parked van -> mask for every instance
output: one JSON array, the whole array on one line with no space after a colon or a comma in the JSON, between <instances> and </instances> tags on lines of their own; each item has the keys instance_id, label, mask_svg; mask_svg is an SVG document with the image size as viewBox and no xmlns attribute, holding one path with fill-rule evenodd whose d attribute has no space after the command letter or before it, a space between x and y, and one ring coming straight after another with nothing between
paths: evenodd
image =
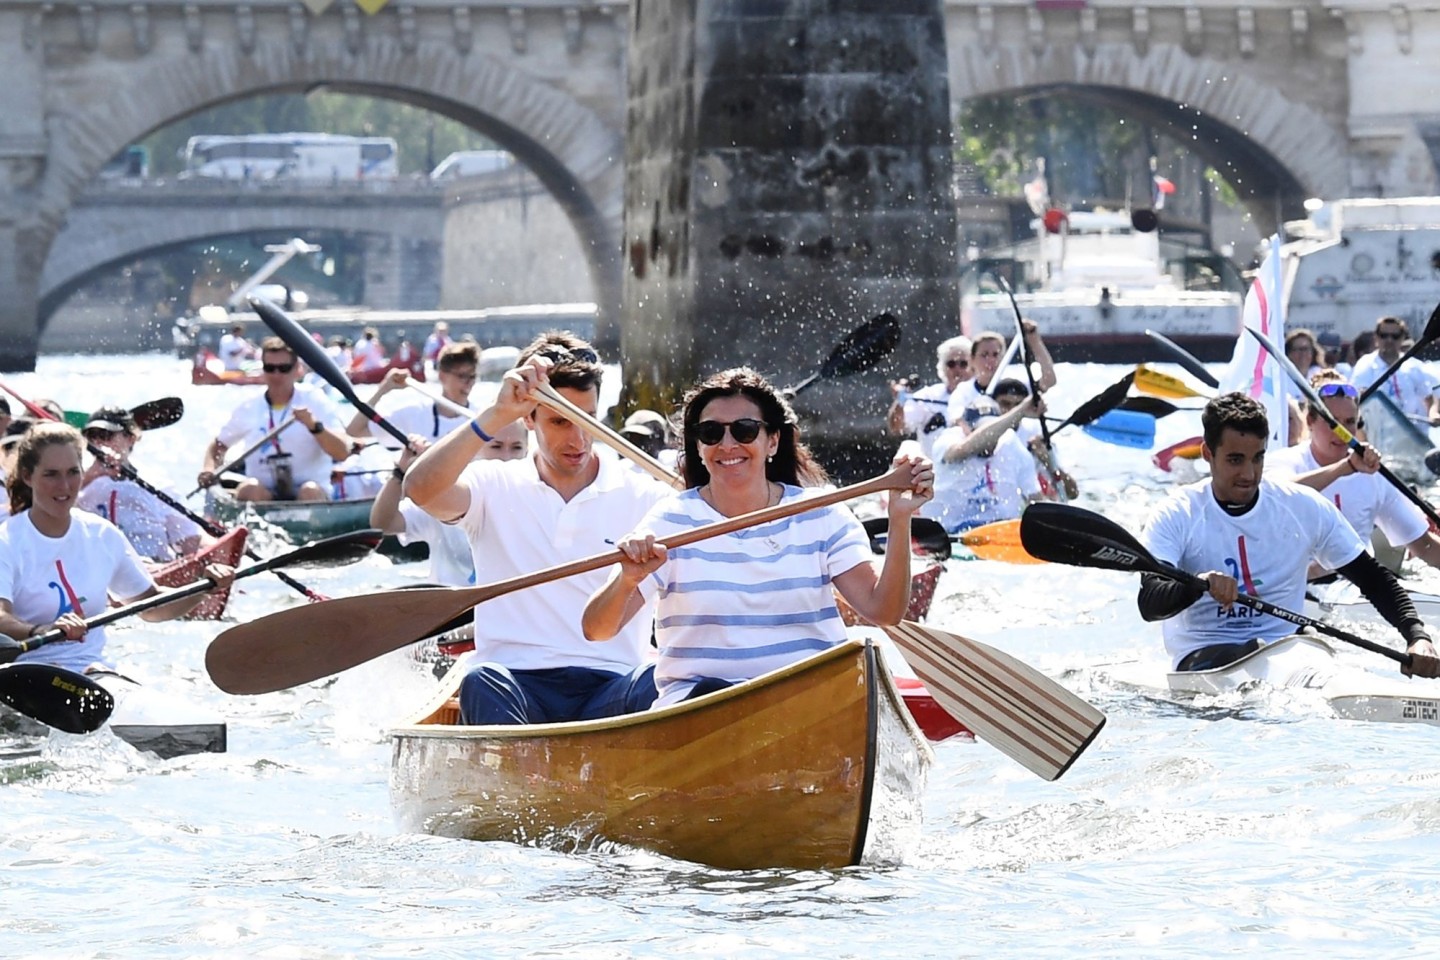
<instances>
[{"instance_id":1,"label":"parked van","mask_svg":"<svg viewBox=\"0 0 1440 960\"><path fill-rule=\"evenodd\" d=\"M476 151L457 151L446 157L430 174L431 180L451 179L481 175L501 171L514 165L516 159L508 151L498 150L480 150Z\"/></svg>"}]
</instances>

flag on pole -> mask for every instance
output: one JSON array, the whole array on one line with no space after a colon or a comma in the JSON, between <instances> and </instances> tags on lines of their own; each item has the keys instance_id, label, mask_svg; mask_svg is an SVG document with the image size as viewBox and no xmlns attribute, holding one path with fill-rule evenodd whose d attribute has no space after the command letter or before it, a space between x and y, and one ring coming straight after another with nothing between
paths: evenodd
<instances>
[{"instance_id":1,"label":"flag on pole","mask_svg":"<svg viewBox=\"0 0 1440 960\"><path fill-rule=\"evenodd\" d=\"M1152 208L1156 211L1162 210L1167 196L1174 193L1176 188L1173 182L1155 172L1152 176Z\"/></svg>"},{"instance_id":2,"label":"flag on pole","mask_svg":"<svg viewBox=\"0 0 1440 960\"><path fill-rule=\"evenodd\" d=\"M1228 368L1220 378L1220 392L1238 391L1258 400L1265 408L1270 431L1267 447L1272 452L1287 446L1289 427L1289 400L1292 390L1287 376L1258 340L1241 331ZM1280 238L1277 233L1269 239L1266 254L1245 298L1243 308L1243 325L1258 330L1276 344L1284 344L1287 295L1284 286L1284 260L1280 251Z\"/></svg>"}]
</instances>

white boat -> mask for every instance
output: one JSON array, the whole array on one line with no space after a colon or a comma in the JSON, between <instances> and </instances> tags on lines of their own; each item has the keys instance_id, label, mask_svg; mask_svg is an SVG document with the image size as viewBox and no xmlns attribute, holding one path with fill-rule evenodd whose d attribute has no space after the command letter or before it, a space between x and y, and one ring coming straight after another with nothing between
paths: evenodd
<instances>
[{"instance_id":1,"label":"white boat","mask_svg":"<svg viewBox=\"0 0 1440 960\"><path fill-rule=\"evenodd\" d=\"M1021 314L1037 323L1053 356L1060 360L1113 362L1166 359L1144 332L1148 329L1166 335L1203 360L1228 360L1241 330L1243 282L1228 261L1204 248L1161 239L1149 211L1139 211L1134 218L1121 212L1074 212L1059 220L1057 233L1036 220L1037 237L1007 250L989 251L966 276L961 303L962 328L969 337L990 330L1010 338L1016 331L1011 299L984 274L989 269L1008 275Z\"/></svg>"},{"instance_id":2,"label":"white boat","mask_svg":"<svg viewBox=\"0 0 1440 960\"><path fill-rule=\"evenodd\" d=\"M1304 613L1314 619L1358 622L1394 632L1388 623L1352 582L1342 579L1327 583L1313 583L1308 585ZM1421 619L1434 630L1440 631L1440 595L1423 590L1414 582L1402 579L1401 583L1405 588Z\"/></svg>"},{"instance_id":3,"label":"white boat","mask_svg":"<svg viewBox=\"0 0 1440 960\"><path fill-rule=\"evenodd\" d=\"M1110 665L1103 670L1108 679L1121 685L1183 698L1249 693L1262 688L1309 692L1322 698L1338 718L1379 722L1440 724L1440 681L1405 679L1398 674L1388 677L1341 665L1332 646L1316 636L1298 635L1276 640L1226 666L1210 670L1166 673L1137 662Z\"/></svg>"}]
</instances>

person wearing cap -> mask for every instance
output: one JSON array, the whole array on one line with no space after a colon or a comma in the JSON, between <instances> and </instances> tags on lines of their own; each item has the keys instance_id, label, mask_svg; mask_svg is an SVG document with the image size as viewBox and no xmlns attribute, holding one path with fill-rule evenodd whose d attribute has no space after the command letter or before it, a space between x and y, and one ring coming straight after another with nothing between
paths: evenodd
<instances>
[{"instance_id":1,"label":"person wearing cap","mask_svg":"<svg viewBox=\"0 0 1440 960\"><path fill-rule=\"evenodd\" d=\"M163 563L194 553L210 540L196 523L123 475L119 466L127 463L142 433L129 409L109 405L93 412L82 431L86 440L109 455L96 457L83 476L79 504L81 508L106 519L118 527L143 559Z\"/></svg>"},{"instance_id":2,"label":"person wearing cap","mask_svg":"<svg viewBox=\"0 0 1440 960\"><path fill-rule=\"evenodd\" d=\"M1000 373L999 366L1008 346L1006 339L1000 333L986 332L975 337L972 344L971 368L973 377L959 385L950 396L947 409L947 418L952 425L960 419L964 411L977 397L988 394L991 384ZM1052 359L1036 324L1028 319L1021 322L1025 340L1026 353L1031 360L1039 365L1040 372L1035 385L1042 394L1053 387L1057 381Z\"/></svg>"},{"instance_id":3,"label":"person wearing cap","mask_svg":"<svg viewBox=\"0 0 1440 960\"><path fill-rule=\"evenodd\" d=\"M913 435L926 458L931 455L935 436L947 426L946 414L950 397L956 388L972 376L971 358L972 342L967 336L956 336L943 341L937 348L936 372L939 381L912 391L914 385L907 381L891 381L892 403L887 415L887 427L893 435Z\"/></svg>"},{"instance_id":4,"label":"person wearing cap","mask_svg":"<svg viewBox=\"0 0 1440 960\"><path fill-rule=\"evenodd\" d=\"M1410 553L1433 567L1440 567L1440 538L1431 528L1423 511L1401 494L1397 488L1378 473L1382 458L1374 448L1365 444L1362 454L1353 452L1339 440L1322 415L1306 404L1309 442L1267 456L1267 471L1278 479L1289 479L1315 490L1334 503L1363 542L1369 543L1377 526L1391 544L1407 547ZM1357 388L1334 371L1323 371L1310 379L1331 414L1352 433L1360 432ZM1331 570L1313 569L1312 578L1330 575Z\"/></svg>"},{"instance_id":5,"label":"person wearing cap","mask_svg":"<svg viewBox=\"0 0 1440 960\"><path fill-rule=\"evenodd\" d=\"M538 388L547 384L586 413L597 413L603 368L589 343L566 331L542 334L521 353L518 365L505 374L493 403L477 413L466 428L451 432L425 450L404 473L403 493L439 522L460 526L469 540L478 583L491 583L610 551L672 488L624 467L613 457L596 455L591 437L566 417L538 403ZM648 663L650 623L633 622L608 643L588 643L580 629L580 614L591 593L604 582L604 570L556 580L487 601L476 612L476 649L459 689L461 719L466 724L555 722L606 717L647 709L657 695L652 665ZM476 461L480 449L516 420L523 420L534 436L534 453L520 461Z\"/></svg>"},{"instance_id":6,"label":"person wearing cap","mask_svg":"<svg viewBox=\"0 0 1440 960\"><path fill-rule=\"evenodd\" d=\"M1440 659L1413 604L1393 574L1366 552L1364 543L1332 502L1311 488L1266 476L1269 429L1265 407L1244 393L1230 392L1209 400L1202 413L1202 455L1212 471L1209 478L1178 489L1154 508L1140 538L1157 560L1206 582L1204 587L1150 573L1143 574L1136 604L1145 621L1164 620L1163 639L1175 671L1197 671L1224 667L1264 645L1296 633L1291 623L1235 602L1240 593L1261 597L1283 610L1302 608L1311 564L1334 570L1354 584L1404 639L1414 660L1402 672L1427 677L1440 676Z\"/></svg>"},{"instance_id":7,"label":"person wearing cap","mask_svg":"<svg viewBox=\"0 0 1440 960\"><path fill-rule=\"evenodd\" d=\"M640 408L629 415L618 432L644 452L668 468L673 469L677 461L677 451L671 448L669 443L670 437L669 425L665 417L656 411ZM632 463L634 469L641 469Z\"/></svg>"},{"instance_id":8,"label":"person wearing cap","mask_svg":"<svg viewBox=\"0 0 1440 960\"><path fill-rule=\"evenodd\" d=\"M1436 381L1418 360L1411 358L1399 367L1379 388L1405 415L1427 421L1432 425L1440 425L1440 411L1435 398ZM1362 391L1379 381L1392 364L1401 358L1404 341L1410 337L1405 320L1392 316L1383 316L1376 321L1374 333L1377 349L1355 361L1352 377L1353 384Z\"/></svg>"},{"instance_id":9,"label":"person wearing cap","mask_svg":"<svg viewBox=\"0 0 1440 960\"><path fill-rule=\"evenodd\" d=\"M81 672L115 670L105 657L105 628L87 626L84 618L105 612L110 594L128 604L157 595L159 590L132 546L112 523L76 507L81 489L84 441L80 432L65 423L48 422L35 425L18 444L14 471L7 481L12 518L0 527L0 662L17 660L50 664ZM205 598L204 593L170 602L138 614L143 621L158 622L184 616ZM64 631L65 639L21 654L17 642L56 630ZM233 567L212 563L204 569L216 588L229 588L234 576Z\"/></svg>"},{"instance_id":10,"label":"person wearing cap","mask_svg":"<svg viewBox=\"0 0 1440 960\"><path fill-rule=\"evenodd\" d=\"M240 404L205 451L202 469L197 478L200 487L209 487L217 481L216 472L228 448L246 449L293 417L295 424L277 433L246 460L247 475L233 493L237 500L329 500L332 466L350 454L350 440L339 429L341 415L322 390L297 381L304 374L292 349L277 336L262 341L261 352L265 389L263 395L253 396Z\"/></svg>"},{"instance_id":11,"label":"person wearing cap","mask_svg":"<svg viewBox=\"0 0 1440 960\"><path fill-rule=\"evenodd\" d=\"M1027 416L1016 422L1013 428L1017 436L1030 452L1037 464L1039 481L1047 496L1052 495L1051 478L1062 487L1067 499L1072 500L1079 496L1078 485L1074 478L1060 466L1057 453L1052 445L1048 448L1037 416ZM1009 413L1029 397L1028 387L1020 380L1013 378L1005 378L996 383L993 394L1002 414Z\"/></svg>"},{"instance_id":12,"label":"person wearing cap","mask_svg":"<svg viewBox=\"0 0 1440 960\"><path fill-rule=\"evenodd\" d=\"M935 498L921 513L940 522L951 535L984 524L1017 518L1028 503L1044 498L1031 455L1012 429L1034 406L1029 397L1003 416L996 401L989 396L979 396L965 408L960 423L941 432L935 439Z\"/></svg>"}]
</instances>

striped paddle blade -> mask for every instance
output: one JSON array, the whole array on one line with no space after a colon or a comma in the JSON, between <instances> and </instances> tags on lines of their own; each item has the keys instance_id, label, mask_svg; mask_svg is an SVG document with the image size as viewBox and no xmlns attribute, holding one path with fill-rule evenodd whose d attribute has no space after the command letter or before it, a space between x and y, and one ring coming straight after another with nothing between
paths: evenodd
<instances>
[{"instance_id":1,"label":"striped paddle blade","mask_svg":"<svg viewBox=\"0 0 1440 960\"><path fill-rule=\"evenodd\" d=\"M1106 723L1104 714L1056 682L1021 661L987 644L904 620L898 625L884 628L921 681L944 709L979 737L1042 778L1051 781L1059 778L1089 745Z\"/></svg>"}]
</instances>

